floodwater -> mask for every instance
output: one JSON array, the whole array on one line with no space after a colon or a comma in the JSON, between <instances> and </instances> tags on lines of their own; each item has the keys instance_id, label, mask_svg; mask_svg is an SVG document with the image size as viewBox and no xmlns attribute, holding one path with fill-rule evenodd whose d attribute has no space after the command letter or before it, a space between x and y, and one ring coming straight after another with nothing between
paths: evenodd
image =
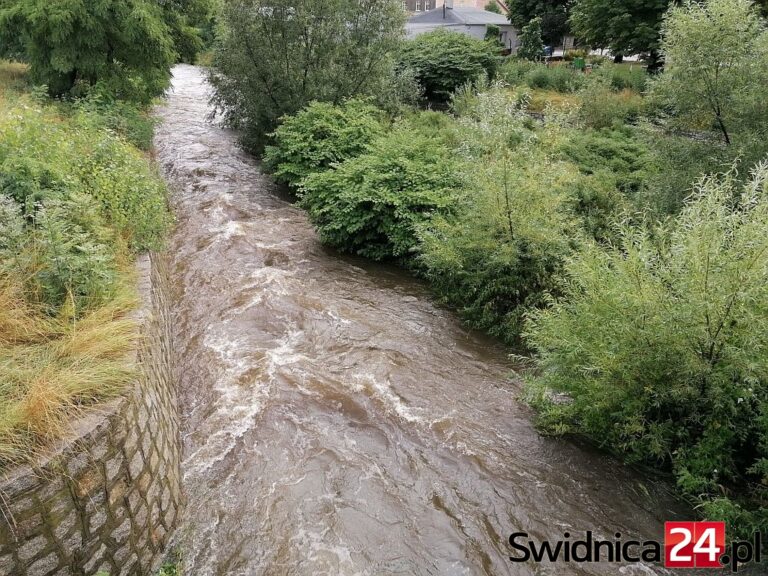
<instances>
[{"instance_id":1,"label":"floodwater","mask_svg":"<svg viewBox=\"0 0 768 576\"><path fill-rule=\"evenodd\" d=\"M530 411L519 401L520 387L506 351L493 341L464 328L451 312L435 306L426 287L401 271L334 254L320 245L305 214L286 200L256 161L238 149L236 134L210 123L204 72L194 66L177 66L168 102L158 108L157 155L170 186L178 224L170 244L176 293L175 314L184 450L183 471L188 503L184 525L178 538L187 575L493 575L654 574L662 570L641 565L595 564L515 564L510 561L509 533L524 530L535 540L557 539L570 530L572 540L591 529L598 538L661 539L664 521L681 513L665 488L586 447L536 434Z\"/></svg>"}]
</instances>

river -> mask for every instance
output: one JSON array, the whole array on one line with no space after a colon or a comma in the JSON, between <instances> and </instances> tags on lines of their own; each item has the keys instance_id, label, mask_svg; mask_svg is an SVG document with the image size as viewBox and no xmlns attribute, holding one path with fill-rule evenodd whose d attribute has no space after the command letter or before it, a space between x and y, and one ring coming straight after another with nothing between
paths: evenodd
<instances>
[{"instance_id":1,"label":"river","mask_svg":"<svg viewBox=\"0 0 768 576\"><path fill-rule=\"evenodd\" d=\"M495 342L462 326L454 314L435 305L424 285L400 270L334 254L320 244L304 212L291 204L254 160L239 149L236 134L209 122L208 87L199 67L177 66L168 100L157 109L156 153L159 164L171 187L177 226L170 243L184 452L183 479L188 501L184 524L178 538L187 575L524 575L651 574L661 572L643 565L579 564L515 564L510 561L509 533L525 530L535 541L592 530L597 537L662 538L663 522L681 513L665 484L652 482L598 452L565 440L541 437L534 428L530 410L519 401L520 389L506 350Z\"/></svg>"}]
</instances>

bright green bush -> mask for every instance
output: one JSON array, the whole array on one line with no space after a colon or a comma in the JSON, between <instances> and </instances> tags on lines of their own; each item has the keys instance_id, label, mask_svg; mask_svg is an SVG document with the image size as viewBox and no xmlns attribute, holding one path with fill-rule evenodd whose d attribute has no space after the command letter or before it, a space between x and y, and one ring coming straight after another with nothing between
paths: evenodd
<instances>
[{"instance_id":1,"label":"bright green bush","mask_svg":"<svg viewBox=\"0 0 768 576\"><path fill-rule=\"evenodd\" d=\"M310 175L301 184L301 205L306 208L321 237L322 241L343 251L361 255L377 260L410 257L417 244L416 229L439 214L452 210L455 204L459 181L456 175L456 161L451 150L440 137L422 131L405 123L373 142L366 153L346 161L327 171Z\"/></svg>"},{"instance_id":2,"label":"bright green bush","mask_svg":"<svg viewBox=\"0 0 768 576\"><path fill-rule=\"evenodd\" d=\"M284 117L280 126L272 135L275 144L266 147L263 158L266 166L271 169L277 179L295 187L308 175L326 170L333 165L361 154L372 140L384 132L383 114L368 102L360 100L349 100L338 106L328 103L313 102L293 116Z\"/></svg>"},{"instance_id":3,"label":"bright green bush","mask_svg":"<svg viewBox=\"0 0 768 576\"><path fill-rule=\"evenodd\" d=\"M420 229L419 263L421 272L426 276L444 302L456 308L470 325L484 329L510 343L518 341L522 317L527 307L542 305L547 290L556 290L556 276L579 234L577 220L571 214L573 186L580 175L573 166L557 159L547 132L536 133L531 128L528 117L509 91L500 86L495 86L464 103L456 131L459 141L456 147L466 188L451 213L438 215Z\"/></svg>"},{"instance_id":4,"label":"bright green bush","mask_svg":"<svg viewBox=\"0 0 768 576\"><path fill-rule=\"evenodd\" d=\"M491 43L476 39L463 34L439 29L432 32L426 33L404 43L398 55L398 68L403 69L412 69L424 90L425 97L430 101L437 103L447 103L452 93L458 88L483 76L493 78L499 61L498 48Z\"/></svg>"},{"instance_id":5,"label":"bright green bush","mask_svg":"<svg viewBox=\"0 0 768 576\"><path fill-rule=\"evenodd\" d=\"M565 66L553 66L549 67L542 64L538 64L527 73L524 78L526 84L531 88L538 89L552 90L563 93L575 92L583 86L585 82L585 74Z\"/></svg>"},{"instance_id":6,"label":"bright green bush","mask_svg":"<svg viewBox=\"0 0 768 576\"><path fill-rule=\"evenodd\" d=\"M542 37L542 21L540 17L532 18L522 29L519 37L520 43L516 53L517 56L525 60L536 61L542 60L545 55L545 46Z\"/></svg>"},{"instance_id":7,"label":"bright green bush","mask_svg":"<svg viewBox=\"0 0 768 576\"><path fill-rule=\"evenodd\" d=\"M82 112L63 122L53 110L21 105L0 117L0 190L25 206L26 210L32 210L35 202L61 198L73 193L84 193L96 200L107 223L115 228L135 251L159 247L169 226L169 216L166 204L164 185L138 150L103 129L100 118Z\"/></svg>"},{"instance_id":8,"label":"bright green bush","mask_svg":"<svg viewBox=\"0 0 768 576\"><path fill-rule=\"evenodd\" d=\"M703 2L686 2L671 7L664 20L662 46L665 59L665 70L651 86L654 97L671 106L670 123L679 127L717 130L727 145L739 140L739 132L762 132L764 138L768 131L768 102L764 88L768 82L768 29L755 4L749 0L707 0Z\"/></svg>"},{"instance_id":9,"label":"bright green bush","mask_svg":"<svg viewBox=\"0 0 768 576\"><path fill-rule=\"evenodd\" d=\"M636 196L645 186L649 170L653 170L651 153L643 140L637 137L629 126L614 129L592 130L570 130L563 139L561 148L565 158L575 163L583 174L590 175L606 171L615 179L618 190L630 198Z\"/></svg>"},{"instance_id":10,"label":"bright green bush","mask_svg":"<svg viewBox=\"0 0 768 576\"><path fill-rule=\"evenodd\" d=\"M25 280L31 300L55 310L69 299L80 309L87 309L104 302L114 293L120 267L128 258L127 247L134 251L160 247L170 223L163 184L140 152L102 127L102 121L82 111L61 117L53 108L34 107L25 99L18 106L0 111L0 196L7 221L0 226L1 273L12 272Z\"/></svg>"},{"instance_id":11,"label":"bright green bush","mask_svg":"<svg viewBox=\"0 0 768 576\"><path fill-rule=\"evenodd\" d=\"M504 60L497 70L497 78L506 84L513 86L517 86L527 84L526 79L527 74L542 65L529 61L511 57Z\"/></svg>"},{"instance_id":12,"label":"bright green bush","mask_svg":"<svg viewBox=\"0 0 768 576\"><path fill-rule=\"evenodd\" d=\"M557 289L555 278L571 248L576 231L575 222L569 215L567 194L575 176L567 165L548 157L539 150L525 146L509 154L489 156L478 160L464 173L469 188L453 214L438 216L422 229L419 261L426 275L442 300L457 308L468 324L483 329L511 344L518 341L523 314L529 307L544 304L546 291Z\"/></svg>"},{"instance_id":13,"label":"bright green bush","mask_svg":"<svg viewBox=\"0 0 768 576\"><path fill-rule=\"evenodd\" d=\"M268 142L267 135L277 129L281 117L296 113L313 101L338 103L357 95L378 95L386 80L392 80L392 91L386 95L382 104L391 105L392 96L407 90L408 78L394 76L391 55L400 43L405 16L401 3L397 0L230 0L220 3L219 33L209 80L214 88L214 98L227 124L241 131L244 146L259 153Z\"/></svg>"},{"instance_id":14,"label":"bright green bush","mask_svg":"<svg viewBox=\"0 0 768 576\"><path fill-rule=\"evenodd\" d=\"M768 511L762 507L768 495L768 246L768 165L762 165L748 185L738 191L730 177L702 180L669 232L625 229L618 248L587 246L569 261L563 297L547 309L532 312L525 336L539 353L540 371L528 383L532 402L540 410L542 426L552 431L584 433L602 445L624 455L627 459L672 467L682 492L702 502L702 513L714 519L728 519L739 536L768 526ZM550 390L568 393L573 402L551 402Z\"/></svg>"},{"instance_id":15,"label":"bright green bush","mask_svg":"<svg viewBox=\"0 0 768 576\"><path fill-rule=\"evenodd\" d=\"M584 88L580 93L581 98L580 117L586 127L598 129L617 127L623 124L635 122L643 112L643 99L637 94L629 90L617 92L612 89L610 78L595 75L586 84Z\"/></svg>"}]
</instances>

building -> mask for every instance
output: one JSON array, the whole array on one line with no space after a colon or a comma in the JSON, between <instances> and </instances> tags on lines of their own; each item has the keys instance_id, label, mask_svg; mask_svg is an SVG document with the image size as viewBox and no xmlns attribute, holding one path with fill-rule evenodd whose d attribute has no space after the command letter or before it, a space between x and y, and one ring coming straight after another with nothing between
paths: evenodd
<instances>
[{"instance_id":1,"label":"building","mask_svg":"<svg viewBox=\"0 0 768 576\"><path fill-rule=\"evenodd\" d=\"M500 39L506 48L512 52L516 51L519 43L517 31L511 24L506 16L476 8L460 6L452 7L443 5L429 11L417 13L409 18L406 25L406 34L408 38L413 38L423 33L442 28L471 36L478 39L484 39L489 25L498 27L500 34Z\"/></svg>"}]
</instances>

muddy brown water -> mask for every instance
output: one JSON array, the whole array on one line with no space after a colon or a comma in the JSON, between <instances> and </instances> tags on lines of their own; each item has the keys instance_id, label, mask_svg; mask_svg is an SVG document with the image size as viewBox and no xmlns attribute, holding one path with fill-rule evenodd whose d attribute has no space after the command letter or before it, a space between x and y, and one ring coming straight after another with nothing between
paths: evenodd
<instances>
[{"instance_id":1,"label":"muddy brown water","mask_svg":"<svg viewBox=\"0 0 768 576\"><path fill-rule=\"evenodd\" d=\"M512 564L507 537L513 531L526 531L536 540L560 538L565 530L578 535L589 529L607 540L617 531L629 538L661 538L664 521L682 513L663 483L654 483L590 449L536 434L530 412L519 400L519 385L509 377L514 368L502 346L464 328L452 313L435 306L426 287L402 271L336 255L321 246L304 212L284 200L257 162L238 148L236 134L208 122L208 89L201 69L178 65L167 102L158 108L157 155L163 172L173 188L172 203L179 223L170 243L176 300L174 309L182 408L184 484L188 500L185 521L178 538L187 575L493 575L654 574L662 569L640 565Z\"/></svg>"}]
</instances>

